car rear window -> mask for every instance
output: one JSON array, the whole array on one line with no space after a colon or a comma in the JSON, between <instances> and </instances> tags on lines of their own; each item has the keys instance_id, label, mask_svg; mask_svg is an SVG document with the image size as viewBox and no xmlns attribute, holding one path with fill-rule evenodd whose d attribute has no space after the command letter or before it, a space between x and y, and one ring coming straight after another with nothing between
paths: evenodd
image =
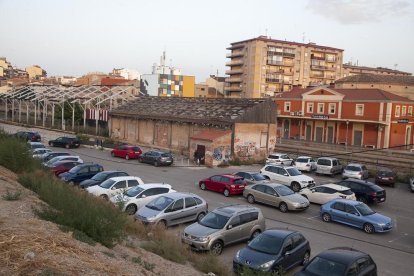
<instances>
[{"instance_id":1,"label":"car rear window","mask_svg":"<svg viewBox=\"0 0 414 276\"><path fill-rule=\"evenodd\" d=\"M380 171L377 173L379 177L380 176L390 177L394 176L394 173L391 171Z\"/></svg>"},{"instance_id":2,"label":"car rear window","mask_svg":"<svg viewBox=\"0 0 414 276\"><path fill-rule=\"evenodd\" d=\"M138 147L132 147L132 150L136 152L140 151L140 148Z\"/></svg>"},{"instance_id":3,"label":"car rear window","mask_svg":"<svg viewBox=\"0 0 414 276\"><path fill-rule=\"evenodd\" d=\"M295 161L297 162L302 163L308 163L308 159L306 158L299 158Z\"/></svg>"},{"instance_id":4,"label":"car rear window","mask_svg":"<svg viewBox=\"0 0 414 276\"><path fill-rule=\"evenodd\" d=\"M354 193L349 189L349 190L340 191L340 193L346 195L350 195Z\"/></svg>"},{"instance_id":5,"label":"car rear window","mask_svg":"<svg viewBox=\"0 0 414 276\"><path fill-rule=\"evenodd\" d=\"M162 153L161 156L164 157L171 157L171 154L169 153Z\"/></svg>"},{"instance_id":6,"label":"car rear window","mask_svg":"<svg viewBox=\"0 0 414 276\"><path fill-rule=\"evenodd\" d=\"M243 179L235 179L233 183L236 184L243 184Z\"/></svg>"},{"instance_id":7,"label":"car rear window","mask_svg":"<svg viewBox=\"0 0 414 276\"><path fill-rule=\"evenodd\" d=\"M331 161L328 159L318 159L317 163L318 165L331 166Z\"/></svg>"},{"instance_id":8,"label":"car rear window","mask_svg":"<svg viewBox=\"0 0 414 276\"><path fill-rule=\"evenodd\" d=\"M369 188L376 192L380 192L384 191L384 189L377 185L373 184L374 185L370 185Z\"/></svg>"},{"instance_id":9,"label":"car rear window","mask_svg":"<svg viewBox=\"0 0 414 276\"><path fill-rule=\"evenodd\" d=\"M279 159L279 156L277 155L270 155L269 154L268 159Z\"/></svg>"},{"instance_id":10,"label":"car rear window","mask_svg":"<svg viewBox=\"0 0 414 276\"><path fill-rule=\"evenodd\" d=\"M357 166L348 166L347 165L346 170L353 171L361 171L361 167Z\"/></svg>"}]
</instances>

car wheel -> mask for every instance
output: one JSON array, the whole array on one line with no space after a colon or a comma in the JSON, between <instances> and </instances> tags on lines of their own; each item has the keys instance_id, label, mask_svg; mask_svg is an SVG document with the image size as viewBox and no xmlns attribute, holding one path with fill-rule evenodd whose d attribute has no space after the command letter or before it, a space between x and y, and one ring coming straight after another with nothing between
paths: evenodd
<instances>
[{"instance_id":1,"label":"car wheel","mask_svg":"<svg viewBox=\"0 0 414 276\"><path fill-rule=\"evenodd\" d=\"M309 262L310 258L310 252L308 251L306 251L303 257L302 261L302 265L304 266Z\"/></svg>"},{"instance_id":2,"label":"car wheel","mask_svg":"<svg viewBox=\"0 0 414 276\"><path fill-rule=\"evenodd\" d=\"M52 147L54 147L55 146L53 142L51 142L48 144Z\"/></svg>"},{"instance_id":3,"label":"car wheel","mask_svg":"<svg viewBox=\"0 0 414 276\"><path fill-rule=\"evenodd\" d=\"M254 204L255 203L255 199L253 195L249 194L247 197L247 201L251 204Z\"/></svg>"},{"instance_id":4,"label":"car wheel","mask_svg":"<svg viewBox=\"0 0 414 276\"><path fill-rule=\"evenodd\" d=\"M201 221L205 216L205 214L206 213L202 212L197 216L197 222Z\"/></svg>"},{"instance_id":5,"label":"car wheel","mask_svg":"<svg viewBox=\"0 0 414 276\"><path fill-rule=\"evenodd\" d=\"M207 189L206 188L205 183L201 183L200 185L200 189L203 190Z\"/></svg>"},{"instance_id":6,"label":"car wheel","mask_svg":"<svg viewBox=\"0 0 414 276\"><path fill-rule=\"evenodd\" d=\"M364 232L368 233L369 234L370 234L375 232L375 229L373 225L369 223L365 223L367 224L364 224L363 228Z\"/></svg>"},{"instance_id":7,"label":"car wheel","mask_svg":"<svg viewBox=\"0 0 414 276\"><path fill-rule=\"evenodd\" d=\"M291 185L292 190L295 192L299 192L301 188L300 184L296 182L293 182Z\"/></svg>"},{"instance_id":8,"label":"car wheel","mask_svg":"<svg viewBox=\"0 0 414 276\"><path fill-rule=\"evenodd\" d=\"M367 199L365 197L361 196L359 197L357 197L357 201L359 201L366 204L367 203Z\"/></svg>"},{"instance_id":9,"label":"car wheel","mask_svg":"<svg viewBox=\"0 0 414 276\"><path fill-rule=\"evenodd\" d=\"M69 143L68 145L67 143L65 146L66 149L69 149L70 147Z\"/></svg>"},{"instance_id":10,"label":"car wheel","mask_svg":"<svg viewBox=\"0 0 414 276\"><path fill-rule=\"evenodd\" d=\"M210 250L213 255L220 255L222 253L223 249L223 243L221 241L217 241L213 243Z\"/></svg>"},{"instance_id":11,"label":"car wheel","mask_svg":"<svg viewBox=\"0 0 414 276\"><path fill-rule=\"evenodd\" d=\"M255 230L252 234L250 238L250 240L252 240L258 236L261 232L260 230Z\"/></svg>"},{"instance_id":12,"label":"car wheel","mask_svg":"<svg viewBox=\"0 0 414 276\"><path fill-rule=\"evenodd\" d=\"M229 190L227 189L225 189L223 193L225 197L228 197L230 194Z\"/></svg>"},{"instance_id":13,"label":"car wheel","mask_svg":"<svg viewBox=\"0 0 414 276\"><path fill-rule=\"evenodd\" d=\"M282 213L284 213L288 212L288 207L286 203L282 202L281 204L280 202L279 209Z\"/></svg>"},{"instance_id":14,"label":"car wheel","mask_svg":"<svg viewBox=\"0 0 414 276\"><path fill-rule=\"evenodd\" d=\"M304 198L308 199L307 195L301 194Z\"/></svg>"},{"instance_id":15,"label":"car wheel","mask_svg":"<svg viewBox=\"0 0 414 276\"><path fill-rule=\"evenodd\" d=\"M325 222L330 222L331 220L331 216L327 213L323 213L322 216L322 220Z\"/></svg>"},{"instance_id":16,"label":"car wheel","mask_svg":"<svg viewBox=\"0 0 414 276\"><path fill-rule=\"evenodd\" d=\"M125 158L127 160L129 160L130 159L128 155L126 155Z\"/></svg>"},{"instance_id":17,"label":"car wheel","mask_svg":"<svg viewBox=\"0 0 414 276\"><path fill-rule=\"evenodd\" d=\"M100 197L106 200L108 200L108 196L105 194L101 195Z\"/></svg>"},{"instance_id":18,"label":"car wheel","mask_svg":"<svg viewBox=\"0 0 414 276\"><path fill-rule=\"evenodd\" d=\"M137 206L133 204L129 205L125 208L127 209L125 210L128 215L134 215L137 211Z\"/></svg>"},{"instance_id":19,"label":"car wheel","mask_svg":"<svg viewBox=\"0 0 414 276\"><path fill-rule=\"evenodd\" d=\"M138 160L141 164L143 161L141 157L139 157Z\"/></svg>"},{"instance_id":20,"label":"car wheel","mask_svg":"<svg viewBox=\"0 0 414 276\"><path fill-rule=\"evenodd\" d=\"M159 163L156 161L154 161L154 166L157 167L159 166Z\"/></svg>"}]
</instances>

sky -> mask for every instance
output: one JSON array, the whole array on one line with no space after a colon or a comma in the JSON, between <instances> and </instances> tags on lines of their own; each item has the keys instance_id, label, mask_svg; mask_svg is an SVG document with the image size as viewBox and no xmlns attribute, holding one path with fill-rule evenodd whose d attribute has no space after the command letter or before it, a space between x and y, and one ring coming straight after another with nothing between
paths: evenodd
<instances>
[{"instance_id":1,"label":"sky","mask_svg":"<svg viewBox=\"0 0 414 276\"><path fill-rule=\"evenodd\" d=\"M264 35L277 39L299 42L312 42L321 45L344 49L344 64L349 61L362 66L385 67L414 73L414 0L296 0L292 1L272 0L121 0L0 0L0 56L4 56L14 66L21 68L36 64L46 70L49 76L62 75L79 76L95 71L109 73L114 68L128 68L137 70L142 74L150 74L154 63L158 63L164 49L167 56L167 64L181 69L184 75L196 75L196 82L202 82L211 74L224 75L227 50L231 43Z\"/></svg>"}]
</instances>

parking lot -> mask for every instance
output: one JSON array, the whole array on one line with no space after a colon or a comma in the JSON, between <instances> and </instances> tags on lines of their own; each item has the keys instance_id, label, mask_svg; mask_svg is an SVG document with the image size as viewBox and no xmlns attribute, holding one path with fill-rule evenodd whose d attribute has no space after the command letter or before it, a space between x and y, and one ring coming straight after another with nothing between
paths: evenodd
<instances>
[{"instance_id":1,"label":"parking lot","mask_svg":"<svg viewBox=\"0 0 414 276\"><path fill-rule=\"evenodd\" d=\"M312 205L306 210L302 212L295 212L281 213L277 208L256 204L261 209L266 219L266 228L280 227L298 230L309 240L313 256L326 249L343 246L350 246L370 254L378 266L379 275L411 275L411 263L414 258L414 194L411 194L407 184L398 183L395 188L386 187L387 198L385 203L371 205L371 208L380 213L390 217L394 220L394 229L389 233L369 235L358 229L335 223L324 223L320 218L318 205ZM222 194L200 190L197 184L199 180L215 174L232 173L239 171L259 171L262 166L246 166L222 168L210 168L190 166L155 167L145 164L141 164L136 160L126 160L111 157L108 151L82 147L78 149L63 150L72 152L80 157L86 162L93 162L101 164L105 170L120 170L125 171L132 175L141 177L145 183L164 182L172 185L175 190L195 193L204 198L209 203L209 210L229 204L248 204L242 196L224 197ZM232 259L236 252L247 244L243 243L225 248L221 258L231 267ZM338 181L340 177L326 177L307 174L315 179L316 185ZM38 130L42 136L43 141L55 138L62 135L54 132ZM22 128L0 124L6 131L13 133ZM168 230L179 235L185 226L170 227ZM187 165L183 160L181 165ZM297 267L294 271L301 269Z\"/></svg>"}]
</instances>

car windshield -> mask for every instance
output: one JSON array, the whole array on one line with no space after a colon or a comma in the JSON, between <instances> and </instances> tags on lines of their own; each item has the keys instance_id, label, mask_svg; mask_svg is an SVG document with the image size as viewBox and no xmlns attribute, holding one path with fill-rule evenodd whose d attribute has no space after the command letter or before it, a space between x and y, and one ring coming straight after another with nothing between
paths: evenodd
<instances>
[{"instance_id":1,"label":"car windshield","mask_svg":"<svg viewBox=\"0 0 414 276\"><path fill-rule=\"evenodd\" d=\"M108 189L117 181L110 179L108 179L106 180L99 185L101 187L107 189Z\"/></svg>"},{"instance_id":2,"label":"car windshield","mask_svg":"<svg viewBox=\"0 0 414 276\"><path fill-rule=\"evenodd\" d=\"M106 173L99 173L95 175L90 179L97 181L101 181L105 180L108 174Z\"/></svg>"},{"instance_id":3,"label":"car windshield","mask_svg":"<svg viewBox=\"0 0 414 276\"><path fill-rule=\"evenodd\" d=\"M46 165L50 165L54 163L60 159L57 157L55 157L51 159L46 163Z\"/></svg>"},{"instance_id":4,"label":"car windshield","mask_svg":"<svg viewBox=\"0 0 414 276\"><path fill-rule=\"evenodd\" d=\"M214 212L210 212L198 223L203 226L215 229L222 229L227 223L230 218L230 217L225 216Z\"/></svg>"},{"instance_id":5,"label":"car windshield","mask_svg":"<svg viewBox=\"0 0 414 276\"><path fill-rule=\"evenodd\" d=\"M266 179L262 174L258 173L253 173L255 174L251 174L251 175L255 181L259 181L266 180Z\"/></svg>"},{"instance_id":6,"label":"car windshield","mask_svg":"<svg viewBox=\"0 0 414 276\"><path fill-rule=\"evenodd\" d=\"M150 204L145 205L147 208L160 211L163 210L169 206L174 200L171 198L163 196L161 196L154 200L149 203Z\"/></svg>"},{"instance_id":7,"label":"car windshield","mask_svg":"<svg viewBox=\"0 0 414 276\"><path fill-rule=\"evenodd\" d=\"M76 166L72 168L69 170L69 173L75 174L79 171L79 167Z\"/></svg>"},{"instance_id":8,"label":"car windshield","mask_svg":"<svg viewBox=\"0 0 414 276\"><path fill-rule=\"evenodd\" d=\"M353 193L349 188L348 190L340 191L341 194L348 195L352 195Z\"/></svg>"},{"instance_id":9,"label":"car windshield","mask_svg":"<svg viewBox=\"0 0 414 276\"><path fill-rule=\"evenodd\" d=\"M133 187L134 188L128 190L125 194L129 197L134 197L141 193L141 192L145 190L143 188L139 186L137 186Z\"/></svg>"},{"instance_id":10,"label":"car windshield","mask_svg":"<svg viewBox=\"0 0 414 276\"><path fill-rule=\"evenodd\" d=\"M263 233L251 241L248 245L249 248L254 250L257 251L269 254L278 254L280 251L283 244L283 239L270 235Z\"/></svg>"},{"instance_id":11,"label":"car windshield","mask_svg":"<svg viewBox=\"0 0 414 276\"><path fill-rule=\"evenodd\" d=\"M295 193L289 188L283 185L282 185L280 186L275 187L275 189L280 196L287 196Z\"/></svg>"},{"instance_id":12,"label":"car windshield","mask_svg":"<svg viewBox=\"0 0 414 276\"><path fill-rule=\"evenodd\" d=\"M366 204L362 203L359 204L355 206L355 207L362 216L366 216L371 215L375 213L375 211L374 211L367 206Z\"/></svg>"},{"instance_id":13,"label":"car windshield","mask_svg":"<svg viewBox=\"0 0 414 276\"><path fill-rule=\"evenodd\" d=\"M361 171L361 167L357 166L348 166L344 169L346 170L353 171Z\"/></svg>"},{"instance_id":14,"label":"car windshield","mask_svg":"<svg viewBox=\"0 0 414 276\"><path fill-rule=\"evenodd\" d=\"M284 154L286 155L282 155L281 154L280 159L290 159L288 155Z\"/></svg>"},{"instance_id":15,"label":"car windshield","mask_svg":"<svg viewBox=\"0 0 414 276\"><path fill-rule=\"evenodd\" d=\"M286 169L288 172L290 176L297 176L302 174L298 169L294 168L290 168Z\"/></svg>"},{"instance_id":16,"label":"car windshield","mask_svg":"<svg viewBox=\"0 0 414 276\"><path fill-rule=\"evenodd\" d=\"M321 275L340 276L345 275L346 266L343 264L326 259L317 256L313 259L311 263L309 263L305 270L306 271L311 273L315 275Z\"/></svg>"}]
</instances>

